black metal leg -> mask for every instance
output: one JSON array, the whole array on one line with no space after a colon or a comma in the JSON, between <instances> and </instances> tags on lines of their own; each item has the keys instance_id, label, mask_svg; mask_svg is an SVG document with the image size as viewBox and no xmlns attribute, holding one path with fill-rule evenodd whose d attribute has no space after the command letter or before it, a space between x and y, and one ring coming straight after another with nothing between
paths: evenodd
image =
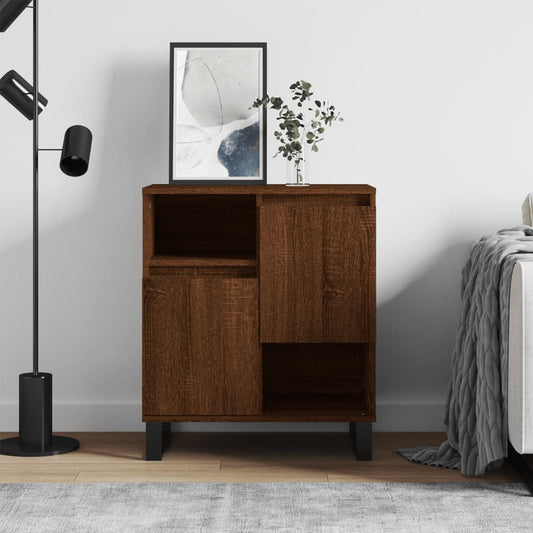
<instances>
[{"instance_id":1,"label":"black metal leg","mask_svg":"<svg viewBox=\"0 0 533 533\"><path fill-rule=\"evenodd\" d=\"M170 422L146 422L146 461L160 461L162 458L163 452L170 442Z\"/></svg>"},{"instance_id":2,"label":"black metal leg","mask_svg":"<svg viewBox=\"0 0 533 533\"><path fill-rule=\"evenodd\" d=\"M357 460L366 461L372 460L372 422L356 422L354 423L350 423L350 433L356 457Z\"/></svg>"},{"instance_id":3,"label":"black metal leg","mask_svg":"<svg viewBox=\"0 0 533 533\"><path fill-rule=\"evenodd\" d=\"M170 442L171 436L171 423L169 422L164 422L163 424L162 422L163 444L163 450L167 448Z\"/></svg>"},{"instance_id":4,"label":"black metal leg","mask_svg":"<svg viewBox=\"0 0 533 533\"><path fill-rule=\"evenodd\" d=\"M158 422L146 422L146 461L157 461L161 460L163 451L162 430L162 423Z\"/></svg>"},{"instance_id":5,"label":"black metal leg","mask_svg":"<svg viewBox=\"0 0 533 533\"><path fill-rule=\"evenodd\" d=\"M513 466L517 472L522 478L524 482L527 486L531 496L533 496L533 470L531 465L527 458L531 457L529 456L525 457L517 452L509 441L508 446L508 460Z\"/></svg>"}]
</instances>

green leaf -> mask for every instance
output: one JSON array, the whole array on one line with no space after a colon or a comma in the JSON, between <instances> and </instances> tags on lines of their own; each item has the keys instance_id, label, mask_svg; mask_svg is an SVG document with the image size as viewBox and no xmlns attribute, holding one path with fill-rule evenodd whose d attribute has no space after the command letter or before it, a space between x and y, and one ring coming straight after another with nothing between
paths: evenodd
<instances>
[{"instance_id":1,"label":"green leaf","mask_svg":"<svg viewBox=\"0 0 533 533\"><path fill-rule=\"evenodd\" d=\"M278 143L277 150L273 157L280 155L298 165L302 160L302 135L306 145L310 145L311 151L318 152L317 143L322 142L325 128L332 126L333 122L344 120L329 101L321 100L312 100L312 84L304 80L297 80L289 86L291 93L291 100L286 104L281 97L265 95L261 98L256 98L249 109L258 108L276 110L275 118L280 131L274 131L274 136ZM314 118L304 125L305 116L299 109L305 105L308 112ZM291 101L296 103L294 110Z\"/></svg>"}]
</instances>

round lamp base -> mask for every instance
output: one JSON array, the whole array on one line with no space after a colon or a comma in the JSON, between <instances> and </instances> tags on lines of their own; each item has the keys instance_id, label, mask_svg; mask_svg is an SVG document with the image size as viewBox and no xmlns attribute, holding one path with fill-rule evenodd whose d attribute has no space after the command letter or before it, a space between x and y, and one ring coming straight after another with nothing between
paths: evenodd
<instances>
[{"instance_id":1,"label":"round lamp base","mask_svg":"<svg viewBox=\"0 0 533 533\"><path fill-rule=\"evenodd\" d=\"M73 438L53 435L50 445L44 449L34 449L22 444L20 438L16 437L0 440L0 454L14 456L34 457L39 456L46 456L57 455L71 452L75 450L79 447L79 441Z\"/></svg>"}]
</instances>

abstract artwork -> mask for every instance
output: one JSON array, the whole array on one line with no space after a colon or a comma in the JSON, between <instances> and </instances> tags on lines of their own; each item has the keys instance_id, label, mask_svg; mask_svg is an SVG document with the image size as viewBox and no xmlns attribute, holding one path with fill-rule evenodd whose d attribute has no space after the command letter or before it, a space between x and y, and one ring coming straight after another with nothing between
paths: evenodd
<instances>
[{"instance_id":1,"label":"abstract artwork","mask_svg":"<svg viewBox=\"0 0 533 533\"><path fill-rule=\"evenodd\" d=\"M266 43L171 43L170 146L170 183L179 185L200 184L234 185L239 184L266 184L266 118L264 109L251 108L254 101L266 94Z\"/></svg>"}]
</instances>

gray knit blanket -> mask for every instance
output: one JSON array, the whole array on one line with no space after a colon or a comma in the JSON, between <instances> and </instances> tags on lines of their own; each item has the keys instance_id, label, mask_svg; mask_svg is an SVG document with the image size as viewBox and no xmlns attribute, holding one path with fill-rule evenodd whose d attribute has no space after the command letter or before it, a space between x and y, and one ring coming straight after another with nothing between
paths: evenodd
<instances>
[{"instance_id":1,"label":"gray knit blanket","mask_svg":"<svg viewBox=\"0 0 533 533\"><path fill-rule=\"evenodd\" d=\"M512 272L516 261L533 260L533 228L528 226L518 226L483 238L475 243L462 273L461 295L462 303L454 350L452 355L451 380L449 384L444 422L447 427L447 440L439 447L414 448L397 450L406 459L423 464L461 470L464 475L480 475L501 465L507 454L508 431L507 416L508 337L510 288Z\"/></svg>"}]
</instances>

